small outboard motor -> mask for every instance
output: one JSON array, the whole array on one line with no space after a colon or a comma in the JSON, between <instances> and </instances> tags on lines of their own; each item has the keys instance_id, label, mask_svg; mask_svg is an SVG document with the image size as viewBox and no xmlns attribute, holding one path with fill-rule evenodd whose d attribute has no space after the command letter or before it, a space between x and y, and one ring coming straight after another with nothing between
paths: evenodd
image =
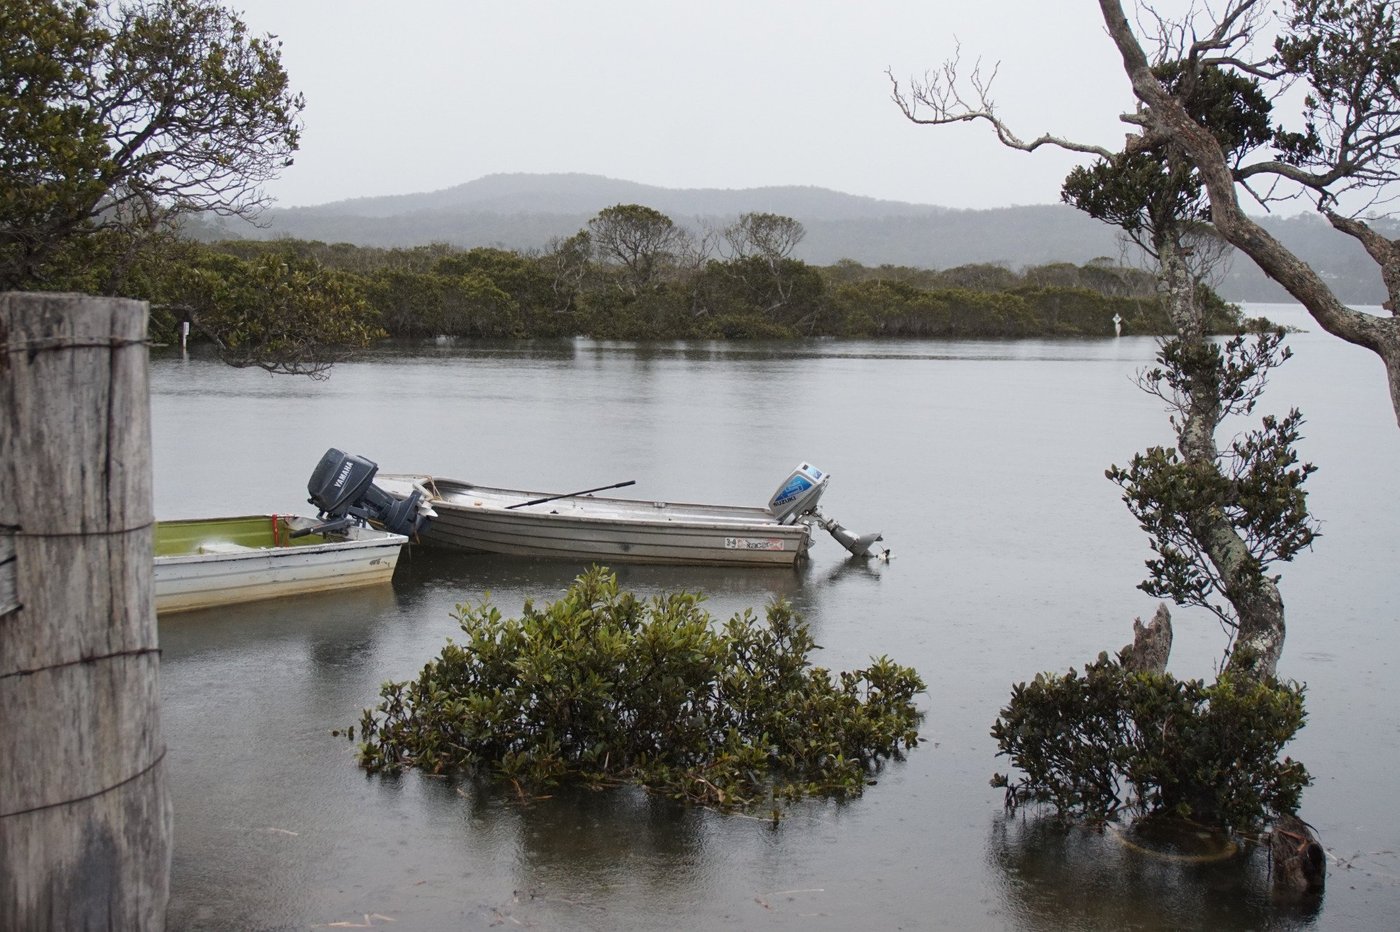
<instances>
[{"instance_id":1,"label":"small outboard motor","mask_svg":"<svg viewBox=\"0 0 1400 932\"><path fill-rule=\"evenodd\" d=\"M806 463L801 463L779 487L770 500L768 507L781 524L789 525L799 521L824 528L846 549L853 555L862 557L877 556L888 560L890 550L872 551L872 547L883 539L880 533L857 535L849 531L833 519L826 518L816 507L830 479L830 475Z\"/></svg>"},{"instance_id":2,"label":"small outboard motor","mask_svg":"<svg viewBox=\"0 0 1400 932\"><path fill-rule=\"evenodd\" d=\"M370 460L331 448L325 454L314 470L308 483L309 502L318 508L321 517L329 519L327 523L307 531L321 533L349 527L353 522L363 525L371 521L391 532L412 536L426 529L429 518L420 513L423 494L416 489L407 499L396 498L371 483L379 467Z\"/></svg>"},{"instance_id":3,"label":"small outboard motor","mask_svg":"<svg viewBox=\"0 0 1400 932\"><path fill-rule=\"evenodd\" d=\"M830 477L819 469L802 462L779 487L767 505L782 525L794 524L802 516L813 510L824 492Z\"/></svg>"}]
</instances>

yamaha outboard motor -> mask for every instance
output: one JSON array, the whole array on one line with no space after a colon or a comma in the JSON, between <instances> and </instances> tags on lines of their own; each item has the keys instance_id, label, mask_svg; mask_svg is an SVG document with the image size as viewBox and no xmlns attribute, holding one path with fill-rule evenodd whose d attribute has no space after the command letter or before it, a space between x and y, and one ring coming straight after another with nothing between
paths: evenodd
<instances>
[{"instance_id":1,"label":"yamaha outboard motor","mask_svg":"<svg viewBox=\"0 0 1400 932\"><path fill-rule=\"evenodd\" d=\"M833 519L826 518L816 507L831 476L807 463L801 463L779 487L770 500L768 507L781 524L792 524L799 521L824 528L846 549L853 555L863 557L876 556L888 560L889 549L872 550L875 544L883 539L880 533L857 535L849 531Z\"/></svg>"},{"instance_id":2,"label":"yamaha outboard motor","mask_svg":"<svg viewBox=\"0 0 1400 932\"><path fill-rule=\"evenodd\" d=\"M314 529L317 533L347 527L352 523L365 524L370 521L390 532L411 536L426 529L429 518L419 513L423 495L417 489L406 499L396 498L371 483L379 467L370 460L330 448L314 470L308 483L309 501L319 509L320 516L328 519L328 523Z\"/></svg>"}]
</instances>

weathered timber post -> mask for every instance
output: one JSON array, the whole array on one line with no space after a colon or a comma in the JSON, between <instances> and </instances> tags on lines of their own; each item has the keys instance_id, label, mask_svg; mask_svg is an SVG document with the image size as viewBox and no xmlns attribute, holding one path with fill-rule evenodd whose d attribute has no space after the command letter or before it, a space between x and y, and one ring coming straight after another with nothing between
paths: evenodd
<instances>
[{"instance_id":1,"label":"weathered timber post","mask_svg":"<svg viewBox=\"0 0 1400 932\"><path fill-rule=\"evenodd\" d=\"M159 711L157 632L152 593L153 518L145 303L71 295L0 293L0 581L0 642L0 930L163 929L168 895L172 815L166 783Z\"/></svg>"}]
</instances>

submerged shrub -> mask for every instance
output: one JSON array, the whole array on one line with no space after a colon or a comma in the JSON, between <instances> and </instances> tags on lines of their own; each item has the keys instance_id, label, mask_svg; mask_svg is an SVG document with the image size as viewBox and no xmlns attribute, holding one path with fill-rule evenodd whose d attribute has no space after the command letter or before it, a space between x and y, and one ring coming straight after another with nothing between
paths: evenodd
<instances>
[{"instance_id":1,"label":"submerged shrub","mask_svg":"<svg viewBox=\"0 0 1400 932\"><path fill-rule=\"evenodd\" d=\"M1254 681L1226 674L1209 687L1199 680L1181 681L1167 674L1132 672L1102 655L1080 675L1072 670L1063 676L1040 674L1032 682L1018 684L991 730L1000 750L1025 775L1013 781L1008 775L995 774L992 785L1005 787L1008 807L1030 802L1050 804L1063 817L1106 818L1124 807L1146 814L1169 813L1233 829L1259 824L1269 813L1296 814L1303 788L1311 781L1303 765L1279 754L1305 722L1301 685Z\"/></svg>"},{"instance_id":2,"label":"submerged shrub","mask_svg":"<svg viewBox=\"0 0 1400 932\"><path fill-rule=\"evenodd\" d=\"M413 681L385 683L378 706L362 713L360 763L371 772L396 773L409 766L433 773L489 773L528 793L569 781L599 786L630 782L680 798L727 808L813 794L858 796L872 772L916 743L918 716L912 698L925 687L915 671L879 657L866 669L832 675L807 659L816 646L807 627L786 603L771 603L762 622L747 610L716 629L700 595L682 592L643 600L618 589L616 575L596 567L577 578L561 598L540 608L527 601L520 619L507 619L487 601L455 610L464 641L450 641Z\"/></svg>"}]
</instances>

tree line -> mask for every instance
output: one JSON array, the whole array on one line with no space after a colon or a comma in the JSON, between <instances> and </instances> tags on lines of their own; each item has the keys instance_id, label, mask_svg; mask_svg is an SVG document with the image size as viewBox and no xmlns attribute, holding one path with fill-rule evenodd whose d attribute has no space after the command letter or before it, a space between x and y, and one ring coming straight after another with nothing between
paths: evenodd
<instances>
[{"instance_id":1,"label":"tree line","mask_svg":"<svg viewBox=\"0 0 1400 932\"><path fill-rule=\"evenodd\" d=\"M180 321L188 321L236 364L295 354L294 334L288 329L277 346L268 342L293 324L308 342L363 343L367 337L556 338L583 335L603 339L779 339L817 336L863 338L1000 338L1113 335L1115 317L1126 334L1169 334L1172 326L1151 273L1099 259L1081 266L1063 263L1013 270L1003 265L975 264L940 271L892 266L868 267L847 259L828 267L812 266L788 255L802 231L796 220L769 214L747 214L720 234L724 244L708 255L704 243L655 210L639 205L619 205L603 211L578 233L531 252L440 244L407 248L380 248L297 240L196 242L172 239L126 277L132 295L151 301L153 338L171 340ZM1212 325L1221 332L1239 329L1238 311L1211 295ZM90 278L96 271L87 263L71 274Z\"/></svg>"},{"instance_id":2,"label":"tree line","mask_svg":"<svg viewBox=\"0 0 1400 932\"><path fill-rule=\"evenodd\" d=\"M723 229L690 231L652 207L621 203L601 211L576 233L527 252L487 248L376 249L293 241L198 243L186 231L211 214L252 218L269 200L261 186L287 165L298 147L305 101L289 85L275 37L252 35L237 15L214 0L148 0L96 5L82 0L46 0L0 11L0 149L0 288L121 295L151 302L153 339L174 340L183 321L232 364L314 374L379 337L524 338L584 335L614 339L845 337L1013 337L1110 334L1115 317L1129 334L1168 334L1172 328L1149 276L1105 262L1040 267L1019 272L993 265L964 266L940 272L841 262L823 269L793 258L806 230L791 217L751 212ZM1229 311L1216 301L1221 329L1235 328Z\"/></svg>"}]
</instances>

